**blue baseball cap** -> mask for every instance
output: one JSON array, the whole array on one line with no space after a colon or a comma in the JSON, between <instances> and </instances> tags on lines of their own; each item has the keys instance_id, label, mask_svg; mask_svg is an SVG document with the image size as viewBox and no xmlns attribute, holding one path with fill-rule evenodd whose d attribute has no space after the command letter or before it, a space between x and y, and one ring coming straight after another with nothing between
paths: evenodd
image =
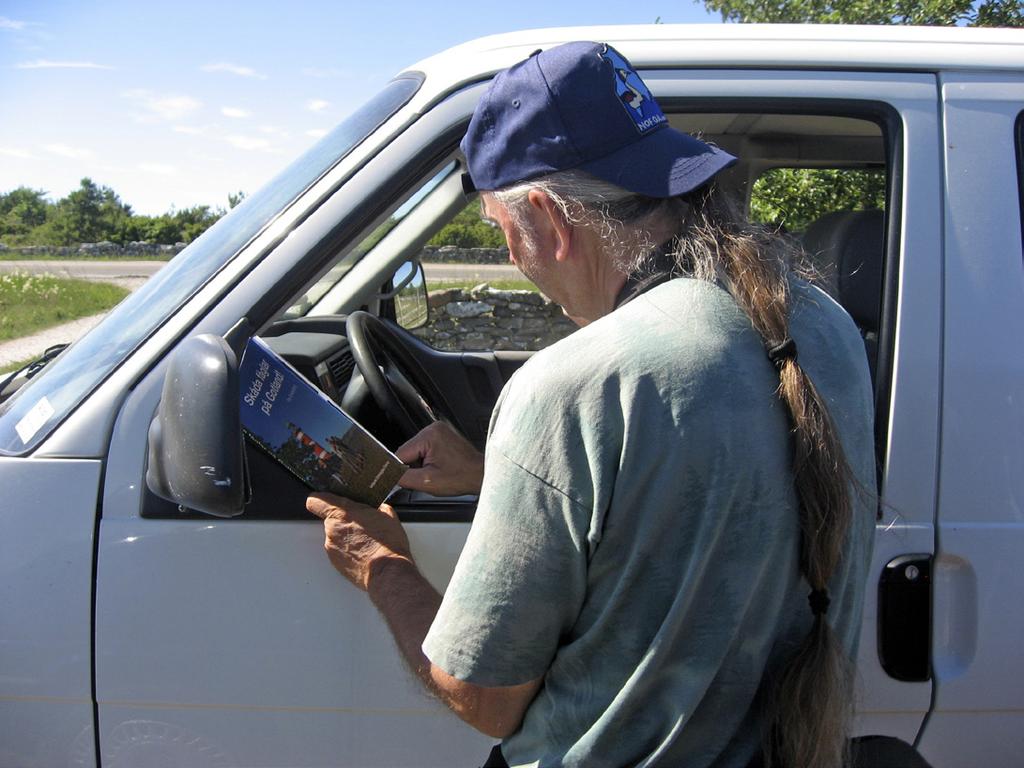
<instances>
[{"instance_id":1,"label":"blue baseball cap","mask_svg":"<svg viewBox=\"0 0 1024 768\"><path fill-rule=\"evenodd\" d=\"M572 42L538 53L498 74L478 104L460 148L467 158L472 185L479 190L496 190L551 173L573 169L583 171L635 193L661 198L684 194L698 188L737 159L732 155L671 127L653 95L626 59L610 45L591 42Z\"/></svg>"}]
</instances>

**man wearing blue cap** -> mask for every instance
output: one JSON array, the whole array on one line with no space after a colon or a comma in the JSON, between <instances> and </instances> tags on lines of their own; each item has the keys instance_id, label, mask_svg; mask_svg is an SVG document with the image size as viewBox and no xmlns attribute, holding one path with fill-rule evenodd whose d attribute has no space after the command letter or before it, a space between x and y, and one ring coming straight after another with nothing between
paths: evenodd
<instances>
[{"instance_id":1,"label":"man wearing blue cap","mask_svg":"<svg viewBox=\"0 0 1024 768\"><path fill-rule=\"evenodd\" d=\"M326 495L311 496L308 508L325 520L327 554L340 571L368 592L391 626L402 652L427 686L467 722L503 741L489 765L744 766L765 756L783 766L836 766L846 745L851 673L873 531L872 396L862 342L850 318L828 296L789 276L787 243L742 221L710 181L736 158L672 128L630 63L607 44L573 43L536 54L497 76L475 112L462 147L485 213L503 227L514 263L582 327L576 334L538 353L510 380L494 409L485 460L448 428L435 424L398 450L403 461L423 463L405 475L403 485L437 494L480 493L474 525L443 602L418 572L391 509L374 510Z\"/></svg>"}]
</instances>

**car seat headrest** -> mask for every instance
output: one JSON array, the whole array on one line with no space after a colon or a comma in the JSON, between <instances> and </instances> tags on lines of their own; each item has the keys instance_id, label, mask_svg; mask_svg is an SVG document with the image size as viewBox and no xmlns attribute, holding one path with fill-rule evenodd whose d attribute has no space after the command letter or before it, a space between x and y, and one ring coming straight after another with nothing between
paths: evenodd
<instances>
[{"instance_id":1,"label":"car seat headrest","mask_svg":"<svg viewBox=\"0 0 1024 768\"><path fill-rule=\"evenodd\" d=\"M878 332L884 249L884 212L880 210L832 212L818 219L807 228L803 238L803 245L812 262L825 276L825 287L849 313L863 332Z\"/></svg>"}]
</instances>

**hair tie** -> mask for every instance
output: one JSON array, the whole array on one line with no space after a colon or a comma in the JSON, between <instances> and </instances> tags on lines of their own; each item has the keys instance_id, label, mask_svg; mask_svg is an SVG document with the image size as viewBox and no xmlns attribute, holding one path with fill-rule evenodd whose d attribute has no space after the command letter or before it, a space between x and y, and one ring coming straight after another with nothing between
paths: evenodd
<instances>
[{"instance_id":1,"label":"hair tie","mask_svg":"<svg viewBox=\"0 0 1024 768\"><path fill-rule=\"evenodd\" d=\"M797 357L797 351L796 342L788 336L782 341L767 347L767 355L770 360L780 372L786 360L796 361Z\"/></svg>"},{"instance_id":2,"label":"hair tie","mask_svg":"<svg viewBox=\"0 0 1024 768\"><path fill-rule=\"evenodd\" d=\"M814 589L809 593L808 598L812 614L816 616L822 615L826 613L830 604L830 600L827 589Z\"/></svg>"}]
</instances>

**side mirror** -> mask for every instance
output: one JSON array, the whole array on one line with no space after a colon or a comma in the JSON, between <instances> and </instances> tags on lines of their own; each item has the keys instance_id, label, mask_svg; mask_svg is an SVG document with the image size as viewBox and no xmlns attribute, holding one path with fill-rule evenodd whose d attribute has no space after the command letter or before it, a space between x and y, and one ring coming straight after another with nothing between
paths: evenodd
<instances>
[{"instance_id":1,"label":"side mirror","mask_svg":"<svg viewBox=\"0 0 1024 768\"><path fill-rule=\"evenodd\" d=\"M238 363L236 355L223 338L208 333L186 339L173 354L165 377L160 404L149 429L146 486L155 494L181 506L218 517L233 517L241 514L248 499L248 488L243 440L240 420Z\"/></svg>"},{"instance_id":2,"label":"side mirror","mask_svg":"<svg viewBox=\"0 0 1024 768\"><path fill-rule=\"evenodd\" d=\"M394 301L396 324L407 330L418 328L426 324L428 320L428 300L423 269L419 261L408 261L399 267L392 278L392 290L390 294Z\"/></svg>"}]
</instances>

